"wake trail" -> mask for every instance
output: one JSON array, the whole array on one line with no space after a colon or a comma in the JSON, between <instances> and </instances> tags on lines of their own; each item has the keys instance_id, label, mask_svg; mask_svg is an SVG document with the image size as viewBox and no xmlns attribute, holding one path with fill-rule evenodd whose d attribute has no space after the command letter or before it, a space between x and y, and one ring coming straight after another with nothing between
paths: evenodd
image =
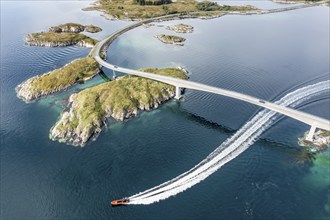
<instances>
[{"instance_id":1,"label":"wake trail","mask_svg":"<svg viewBox=\"0 0 330 220\"><path fill-rule=\"evenodd\" d=\"M168 198L186 190L205 179L227 163L242 153L251 146L262 133L272 125L279 115L275 112L266 109L259 112L233 135L225 141L208 156L198 164L191 169L174 178L155 187L149 189L145 191L129 197L130 201L129 204L143 204L145 205L154 203ZM330 80L328 80L306 86L289 93L274 103L284 106L294 107L307 100L315 96L330 90Z\"/></svg>"}]
</instances>

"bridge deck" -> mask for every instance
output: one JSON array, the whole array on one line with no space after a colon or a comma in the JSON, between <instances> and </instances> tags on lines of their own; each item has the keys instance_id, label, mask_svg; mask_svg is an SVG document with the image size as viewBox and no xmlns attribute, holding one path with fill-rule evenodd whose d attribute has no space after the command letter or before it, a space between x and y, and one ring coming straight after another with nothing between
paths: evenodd
<instances>
[{"instance_id":1,"label":"bridge deck","mask_svg":"<svg viewBox=\"0 0 330 220\"><path fill-rule=\"evenodd\" d=\"M149 23L153 21L178 17L180 15L170 15L164 16L158 18L141 21L128 26L116 32L107 38L98 43L94 49L93 54L94 57L99 64L109 69L132 75L134 75L151 79L172 85L177 87L190 89L212 93L240 100L277 112L297 120L314 127L330 131L330 121L326 119L294 109L286 107L248 95L237 92L224 89L203 84L195 82L184 80L166 76L143 72L126 68L116 66L105 61L101 59L100 54L101 49L108 45L119 36L127 31L146 23ZM322 1L313 5L317 5L321 3L328 2L326 1ZM302 6L305 7L311 7L312 3L308 6ZM268 13L272 13L270 9Z\"/></svg>"}]
</instances>

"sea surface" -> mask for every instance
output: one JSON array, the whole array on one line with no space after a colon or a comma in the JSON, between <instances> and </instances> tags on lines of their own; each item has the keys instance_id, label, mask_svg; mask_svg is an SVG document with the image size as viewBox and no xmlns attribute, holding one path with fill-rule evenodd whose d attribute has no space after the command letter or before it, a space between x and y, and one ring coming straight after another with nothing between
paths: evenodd
<instances>
[{"instance_id":1,"label":"sea surface","mask_svg":"<svg viewBox=\"0 0 330 220\"><path fill-rule=\"evenodd\" d=\"M109 206L112 200L136 194L169 180L194 167L261 110L259 107L228 98L201 92L186 90L181 101L171 100L157 109L123 122L112 121L98 137L81 148L49 140L49 131L65 108L70 94L104 82L99 75L86 83L28 104L16 97L15 87L24 80L60 67L74 59L86 56L91 49L74 46L61 48L31 47L24 45L24 36L30 32L46 31L48 27L67 22L98 25L104 30L100 33L87 35L100 40L132 22L106 20L100 12L80 10L93 2L86 1L1 1L1 70L0 175L0 219L179 219L327 219L330 215L330 151L318 153L313 161L307 159L304 149L297 144L298 140L310 127L290 118L282 117L265 132L245 151L202 182L175 196L150 205L133 205L115 208ZM273 14L245 16L233 15L210 20L191 19L158 23L148 28L139 27L122 35L109 48L106 60L116 65L135 69L147 67L184 67L189 70L190 80L241 92L271 101L279 100L286 94L302 87L329 79L329 7L315 7ZM194 33L177 34L187 39L183 47L166 45L157 40L154 35L163 33L172 34L165 26L180 23L194 25ZM299 105L299 110L330 119L330 94L323 93ZM241 1L265 8L283 7L283 5L267 1ZM112 72L103 70L111 78Z\"/></svg>"}]
</instances>

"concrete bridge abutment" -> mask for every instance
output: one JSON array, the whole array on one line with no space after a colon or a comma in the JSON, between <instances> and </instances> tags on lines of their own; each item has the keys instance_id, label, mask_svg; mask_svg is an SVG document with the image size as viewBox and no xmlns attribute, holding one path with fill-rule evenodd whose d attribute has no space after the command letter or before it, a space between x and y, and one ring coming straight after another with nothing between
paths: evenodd
<instances>
[{"instance_id":1,"label":"concrete bridge abutment","mask_svg":"<svg viewBox=\"0 0 330 220\"><path fill-rule=\"evenodd\" d=\"M314 138L314 134L316 130L316 126L312 125L305 139L307 141L313 142Z\"/></svg>"},{"instance_id":2,"label":"concrete bridge abutment","mask_svg":"<svg viewBox=\"0 0 330 220\"><path fill-rule=\"evenodd\" d=\"M112 70L113 74L113 78L112 76L113 80L116 79L116 74L115 70Z\"/></svg>"},{"instance_id":3,"label":"concrete bridge abutment","mask_svg":"<svg viewBox=\"0 0 330 220\"><path fill-rule=\"evenodd\" d=\"M181 88L178 86L176 86L175 97L175 99L179 100L182 96L181 93Z\"/></svg>"}]
</instances>

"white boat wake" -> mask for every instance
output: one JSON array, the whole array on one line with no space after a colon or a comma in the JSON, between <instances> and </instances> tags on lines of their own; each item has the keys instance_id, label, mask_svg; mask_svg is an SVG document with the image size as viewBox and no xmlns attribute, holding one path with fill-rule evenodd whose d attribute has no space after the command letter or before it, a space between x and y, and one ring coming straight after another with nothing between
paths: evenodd
<instances>
[{"instance_id":1,"label":"white boat wake","mask_svg":"<svg viewBox=\"0 0 330 220\"><path fill-rule=\"evenodd\" d=\"M145 191L129 197L129 204L143 204L145 205L154 203L168 198L186 190L205 179L216 171L228 162L235 158L247 149L251 145L252 145L261 134L272 125L279 115L275 112L266 109L259 112L233 135L224 142L202 161L194 167L186 172L166 182ZM294 107L314 96L330 91L330 81L328 80L301 88L289 93L275 103L284 106Z\"/></svg>"}]
</instances>

